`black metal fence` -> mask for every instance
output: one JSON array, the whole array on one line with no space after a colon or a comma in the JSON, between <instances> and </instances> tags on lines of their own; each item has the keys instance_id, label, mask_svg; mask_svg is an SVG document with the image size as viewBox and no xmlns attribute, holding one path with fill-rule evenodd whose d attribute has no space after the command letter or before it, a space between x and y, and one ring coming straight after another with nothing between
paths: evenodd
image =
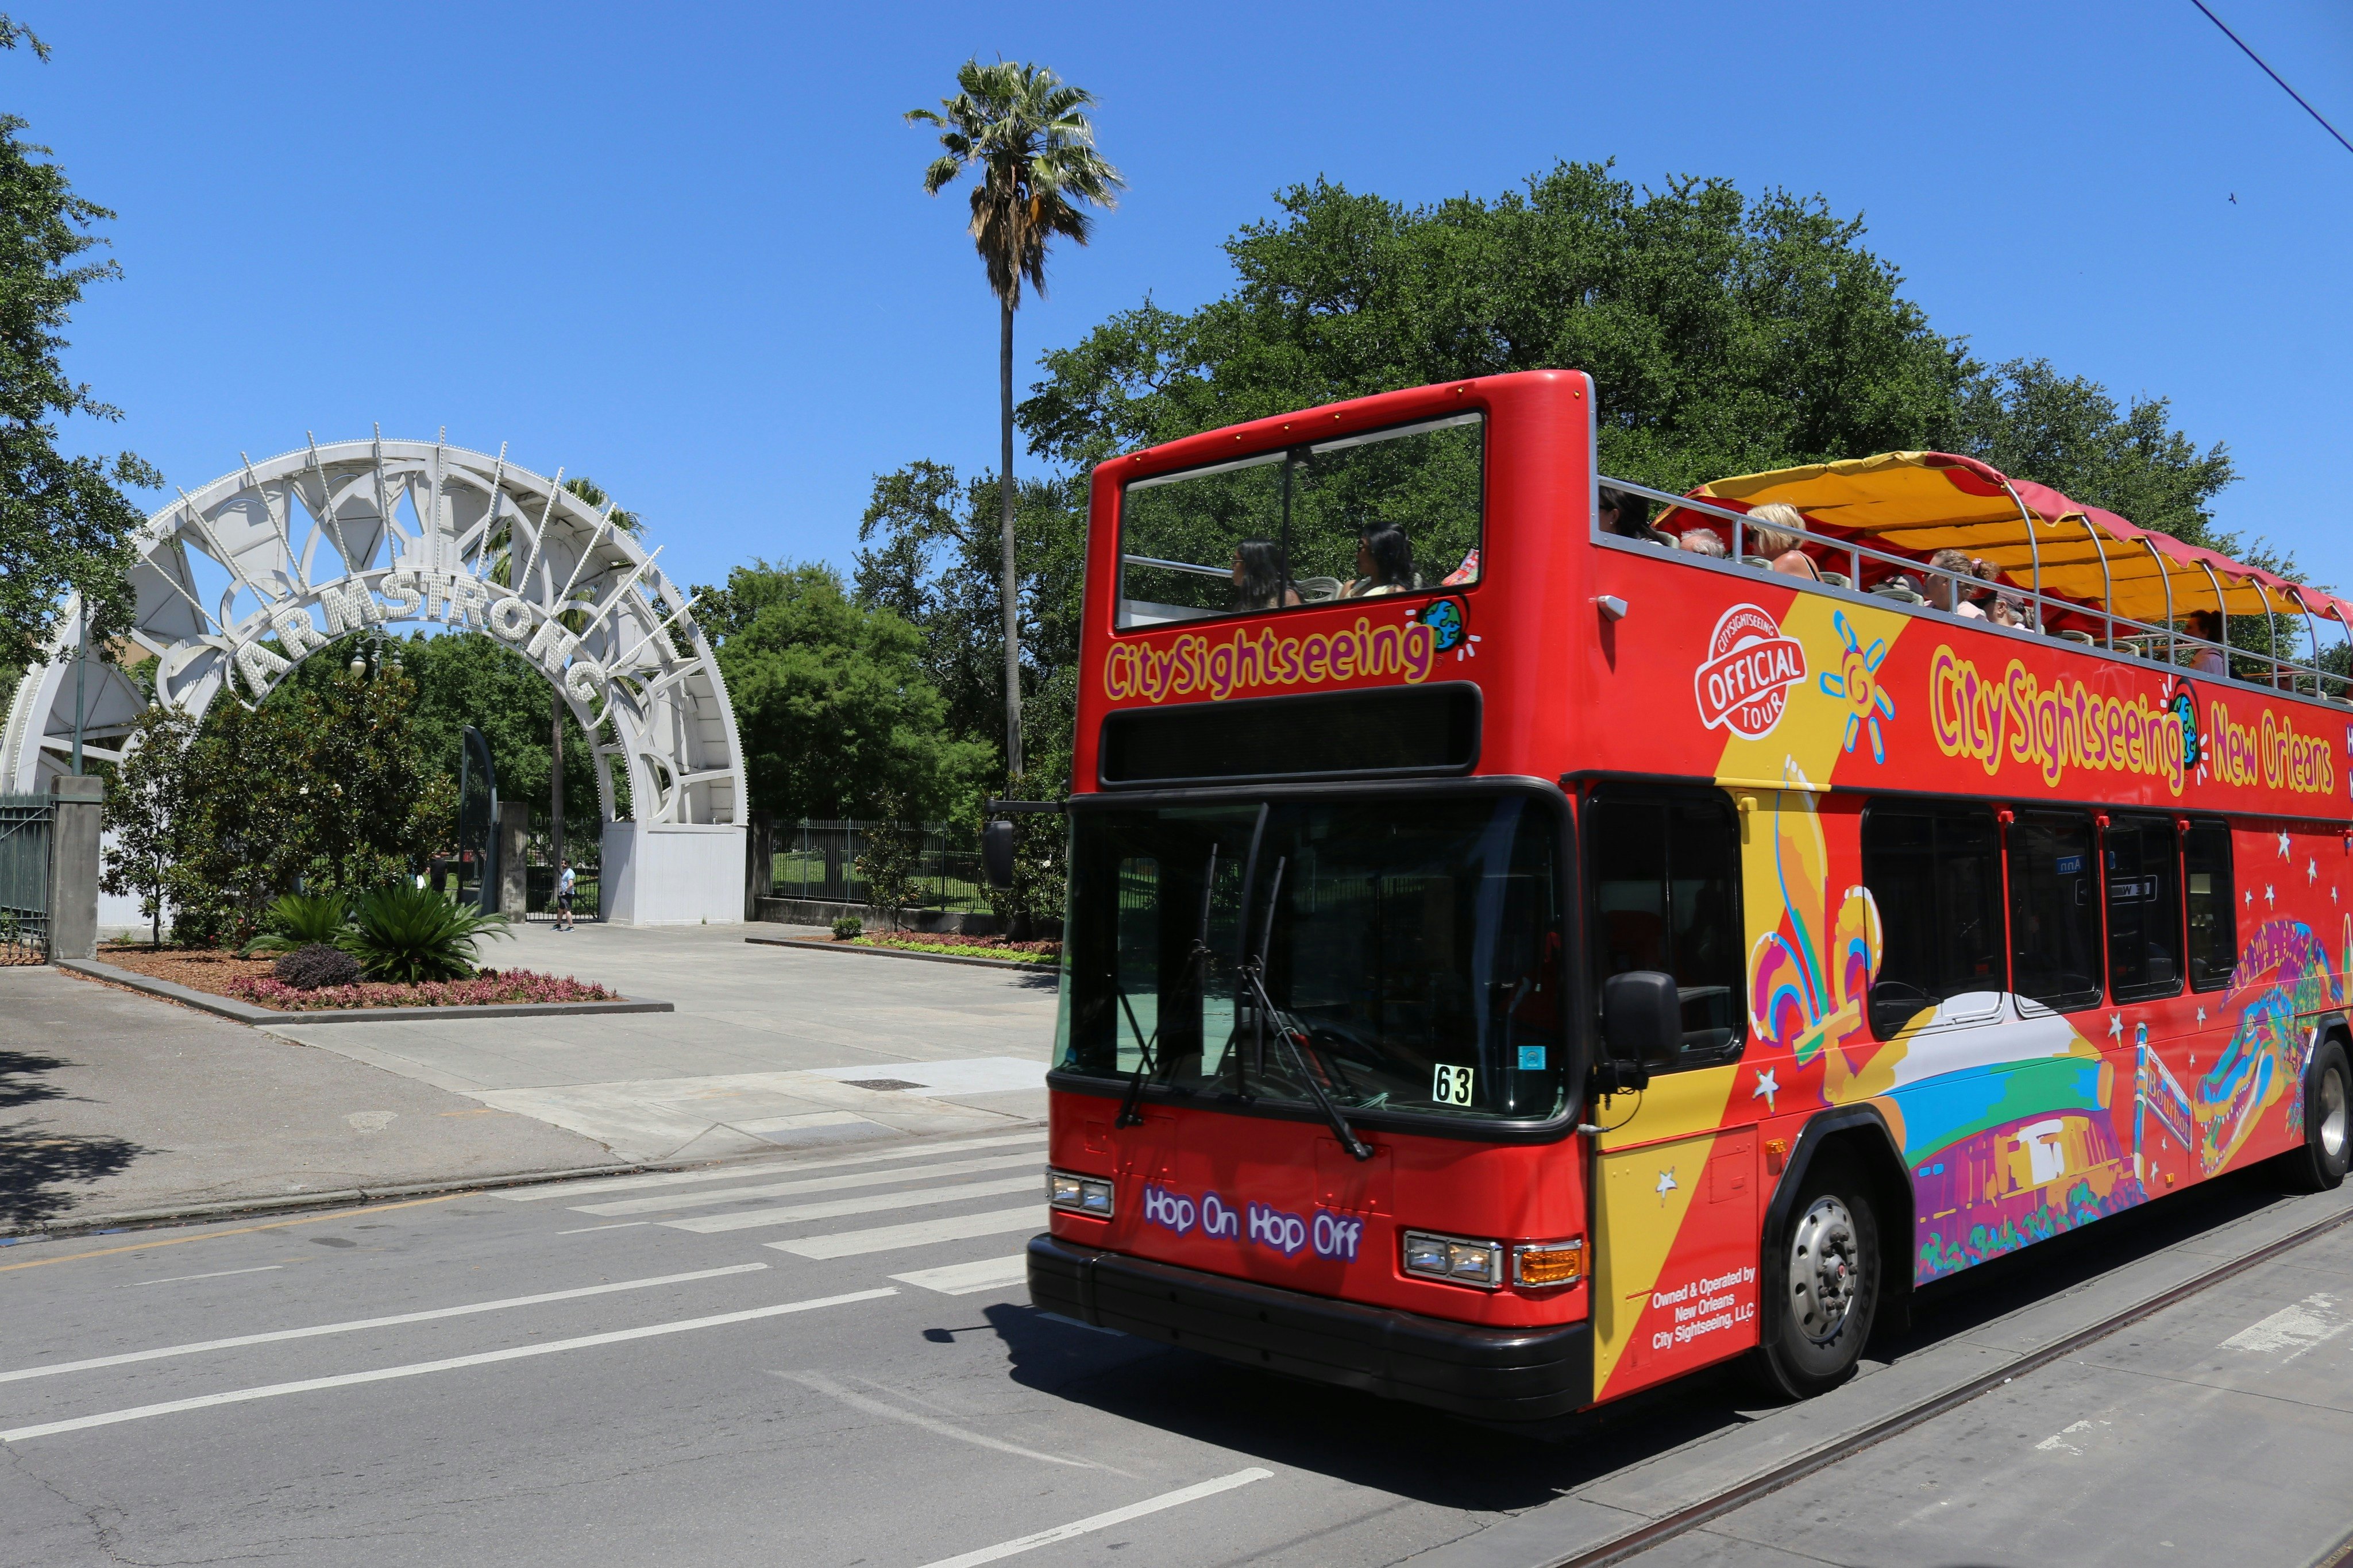
<instances>
[{"instance_id":1,"label":"black metal fence","mask_svg":"<svg viewBox=\"0 0 2353 1568\"><path fill-rule=\"evenodd\" d=\"M0 964L40 963L47 962L48 933L48 880L53 804L47 796L0 795Z\"/></svg>"},{"instance_id":2,"label":"black metal fence","mask_svg":"<svg viewBox=\"0 0 2353 1568\"><path fill-rule=\"evenodd\" d=\"M866 883L857 866L870 831L881 825L854 820L823 821L803 819L796 825L778 824L775 831L773 897L852 903L869 902ZM976 837L943 824L924 824L917 870L915 907L953 912L992 913Z\"/></svg>"}]
</instances>

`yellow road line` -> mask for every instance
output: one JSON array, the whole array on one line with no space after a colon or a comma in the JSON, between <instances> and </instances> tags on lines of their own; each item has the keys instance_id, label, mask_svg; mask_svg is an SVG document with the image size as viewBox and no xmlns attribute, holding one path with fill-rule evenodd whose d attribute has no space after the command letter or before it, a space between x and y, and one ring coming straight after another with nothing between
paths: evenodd
<instances>
[{"instance_id":1,"label":"yellow road line","mask_svg":"<svg viewBox=\"0 0 2353 1568\"><path fill-rule=\"evenodd\" d=\"M75 1254L31 1259L0 1266L0 1272L149 1249L156 1247L310 1224L449 1201L466 1194L453 1193L435 1196L311 1215L231 1229L128 1245Z\"/></svg>"}]
</instances>

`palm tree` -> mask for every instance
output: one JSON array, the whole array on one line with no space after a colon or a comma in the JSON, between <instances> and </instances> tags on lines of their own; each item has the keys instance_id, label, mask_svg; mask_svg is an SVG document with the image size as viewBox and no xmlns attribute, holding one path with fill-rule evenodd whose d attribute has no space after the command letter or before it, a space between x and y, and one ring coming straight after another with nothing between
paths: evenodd
<instances>
[{"instance_id":1,"label":"palm tree","mask_svg":"<svg viewBox=\"0 0 2353 1568\"><path fill-rule=\"evenodd\" d=\"M924 170L924 190L935 196L970 166L979 174L970 196L970 232L1000 308L1001 572L1008 774L1018 780L1022 771L1013 464L1013 323L1024 280L1042 297L1047 247L1055 237L1087 244L1092 219L1083 204L1113 207L1124 180L1095 149L1092 125L1082 110L1096 100L1040 66L1003 61L985 65L974 58L957 70L958 94L934 110L907 110L906 121L939 127L943 153Z\"/></svg>"}]
</instances>

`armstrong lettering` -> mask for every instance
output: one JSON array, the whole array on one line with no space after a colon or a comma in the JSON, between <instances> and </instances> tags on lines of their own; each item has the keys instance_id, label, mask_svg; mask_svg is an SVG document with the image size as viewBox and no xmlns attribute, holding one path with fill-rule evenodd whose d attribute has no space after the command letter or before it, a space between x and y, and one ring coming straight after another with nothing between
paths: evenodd
<instances>
[{"instance_id":1,"label":"armstrong lettering","mask_svg":"<svg viewBox=\"0 0 2353 1568\"><path fill-rule=\"evenodd\" d=\"M1723 727L1746 739L1759 740L1772 732L1785 710L1788 689L1807 678L1804 645L1784 635L1778 622L1767 610L1744 603L1723 613L1709 639L1707 658L1694 672L1694 694L1704 728Z\"/></svg>"}]
</instances>

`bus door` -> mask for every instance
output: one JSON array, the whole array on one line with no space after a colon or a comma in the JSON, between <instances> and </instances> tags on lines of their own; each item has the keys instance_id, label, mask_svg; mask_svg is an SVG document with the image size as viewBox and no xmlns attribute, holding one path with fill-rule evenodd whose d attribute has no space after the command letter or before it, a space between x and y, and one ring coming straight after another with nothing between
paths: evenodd
<instances>
[{"instance_id":1,"label":"bus door","mask_svg":"<svg viewBox=\"0 0 2353 1568\"><path fill-rule=\"evenodd\" d=\"M1739 821L1729 799L1715 790L1606 786L1591 797L1585 817L1596 996L1600 977L1643 969L1674 974L1683 999L1684 1045L1682 1058L1642 1089L1597 1102L1595 1147L1595 1395L1610 1398L1746 1349L1757 1342L1758 1198L1755 1108L1734 1100L1746 1027L1741 996L1744 961Z\"/></svg>"}]
</instances>

